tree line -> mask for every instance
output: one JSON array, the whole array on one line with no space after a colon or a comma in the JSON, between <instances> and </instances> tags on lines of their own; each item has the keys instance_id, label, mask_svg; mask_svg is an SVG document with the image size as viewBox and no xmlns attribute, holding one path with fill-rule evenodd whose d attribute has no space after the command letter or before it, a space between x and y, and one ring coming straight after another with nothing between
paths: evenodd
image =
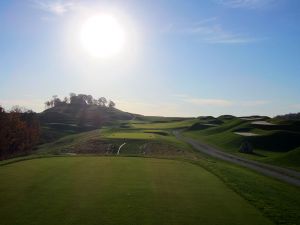
<instances>
[{"instance_id":1,"label":"tree line","mask_svg":"<svg viewBox=\"0 0 300 225\"><path fill-rule=\"evenodd\" d=\"M95 105L103 107L106 107L113 108L117 105L111 100L109 100L104 97L97 98L95 99L92 95L80 94L70 93L69 97L65 97L62 99L60 99L57 95L53 95L51 99L45 102L45 106L46 108L50 108L62 105L70 104L77 105Z\"/></svg>"},{"instance_id":2,"label":"tree line","mask_svg":"<svg viewBox=\"0 0 300 225\"><path fill-rule=\"evenodd\" d=\"M24 109L17 106L13 107L10 111L6 112L0 105L0 160L8 158L15 156L28 154L39 141L40 133L40 127L38 118L37 114L30 110Z\"/></svg>"},{"instance_id":3,"label":"tree line","mask_svg":"<svg viewBox=\"0 0 300 225\"><path fill-rule=\"evenodd\" d=\"M300 113L288 113L290 114L280 115L276 116L275 118L279 119L288 120L300 120Z\"/></svg>"}]
</instances>

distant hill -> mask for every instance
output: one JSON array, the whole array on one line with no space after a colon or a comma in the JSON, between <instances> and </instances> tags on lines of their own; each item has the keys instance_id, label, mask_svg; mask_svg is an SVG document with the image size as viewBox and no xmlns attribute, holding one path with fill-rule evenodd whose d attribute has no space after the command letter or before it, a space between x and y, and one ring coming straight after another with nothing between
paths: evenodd
<instances>
[{"instance_id":1,"label":"distant hill","mask_svg":"<svg viewBox=\"0 0 300 225\"><path fill-rule=\"evenodd\" d=\"M279 115L275 117L275 119L288 120L300 120L300 112L298 113L292 113L283 115Z\"/></svg>"},{"instance_id":2,"label":"distant hill","mask_svg":"<svg viewBox=\"0 0 300 225\"><path fill-rule=\"evenodd\" d=\"M101 127L101 126L114 124L116 121L125 120L129 120L133 119L137 115L126 112L120 110L113 107L108 107L96 105L80 104L60 104L46 110L39 114L40 122L42 126L42 135L41 142L49 142L66 135L96 129Z\"/></svg>"}]
</instances>

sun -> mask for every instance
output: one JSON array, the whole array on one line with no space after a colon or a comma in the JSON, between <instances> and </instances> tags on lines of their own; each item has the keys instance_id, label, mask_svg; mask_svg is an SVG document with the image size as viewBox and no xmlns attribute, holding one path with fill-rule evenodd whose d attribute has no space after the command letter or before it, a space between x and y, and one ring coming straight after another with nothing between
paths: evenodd
<instances>
[{"instance_id":1,"label":"sun","mask_svg":"<svg viewBox=\"0 0 300 225\"><path fill-rule=\"evenodd\" d=\"M90 17L86 20L82 26L80 34L81 43L84 49L92 56L100 58L110 58L116 55L121 52L124 46L125 42L125 32L122 26L119 22L114 16L110 15L97 15Z\"/></svg>"}]
</instances>

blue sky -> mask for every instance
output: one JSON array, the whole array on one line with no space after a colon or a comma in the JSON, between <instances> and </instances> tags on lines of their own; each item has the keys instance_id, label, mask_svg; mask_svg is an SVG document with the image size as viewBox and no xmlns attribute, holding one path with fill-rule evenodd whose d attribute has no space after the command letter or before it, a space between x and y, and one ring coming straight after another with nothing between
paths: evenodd
<instances>
[{"instance_id":1,"label":"blue sky","mask_svg":"<svg viewBox=\"0 0 300 225\"><path fill-rule=\"evenodd\" d=\"M8 109L13 105L20 105L41 112L44 108L43 103L53 95L66 96L71 92L91 94L96 97L105 96L114 100L119 108L127 111L149 115L179 116L220 115L224 114L245 115L261 114L273 116L279 114L300 111L300 2L296 0L214 0L200 1L158 0L154 1L138 0L75 1L71 0L49 1L45 0L11 1L0 1L0 104ZM108 59L94 58L85 52L78 40L81 25L88 17L102 13L113 15L119 20L129 37L122 52L118 56Z\"/></svg>"}]
</instances>

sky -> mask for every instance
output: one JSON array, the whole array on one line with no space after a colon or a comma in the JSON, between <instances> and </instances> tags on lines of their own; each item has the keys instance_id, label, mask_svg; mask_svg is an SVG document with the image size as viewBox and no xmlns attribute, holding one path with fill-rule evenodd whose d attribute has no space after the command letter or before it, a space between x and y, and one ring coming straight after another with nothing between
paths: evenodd
<instances>
[{"instance_id":1,"label":"sky","mask_svg":"<svg viewBox=\"0 0 300 225\"><path fill-rule=\"evenodd\" d=\"M68 96L70 92L90 94L96 97L104 96L115 101L118 108L125 111L147 115L174 116L193 116L233 114L238 116L255 115L265 115L272 116L300 111L300 0L208 0L204 1L192 0L187 1L181 0L93 0L80 1L76 0L2 0L0 5L0 105L8 109L14 105L20 105L38 112L45 110L44 102L54 95L61 97ZM91 55L84 49L80 40L80 34L83 24L91 17L103 14L112 15L119 23L126 34L126 39L122 51L110 58L98 58Z\"/></svg>"}]
</instances>

